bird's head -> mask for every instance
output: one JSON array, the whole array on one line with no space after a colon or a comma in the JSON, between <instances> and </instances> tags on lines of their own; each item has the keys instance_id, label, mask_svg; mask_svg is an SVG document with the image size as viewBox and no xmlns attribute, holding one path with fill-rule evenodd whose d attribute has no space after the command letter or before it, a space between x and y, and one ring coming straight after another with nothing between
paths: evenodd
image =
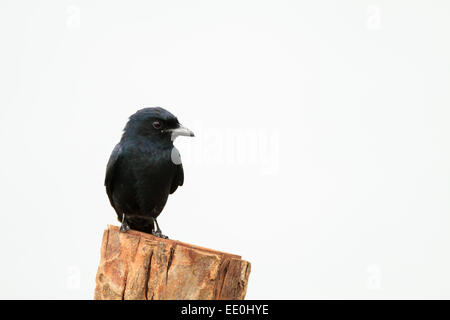
<instances>
[{"instance_id":1,"label":"bird's head","mask_svg":"<svg viewBox=\"0 0 450 320\"><path fill-rule=\"evenodd\" d=\"M125 135L148 137L154 140L168 141L172 141L179 136L188 136L193 137L194 133L190 130L180 124L177 118L170 112L160 107L155 107L153 108L146 108L139 110L131 116L124 130Z\"/></svg>"}]
</instances>

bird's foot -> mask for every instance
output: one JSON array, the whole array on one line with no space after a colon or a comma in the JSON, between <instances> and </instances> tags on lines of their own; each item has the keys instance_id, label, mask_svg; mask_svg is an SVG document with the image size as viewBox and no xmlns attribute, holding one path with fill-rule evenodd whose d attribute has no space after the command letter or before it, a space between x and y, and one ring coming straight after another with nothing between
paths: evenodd
<instances>
[{"instance_id":1,"label":"bird's foot","mask_svg":"<svg viewBox=\"0 0 450 320\"><path fill-rule=\"evenodd\" d=\"M167 236L161 233L163 232L159 231L152 230L152 235L153 235L160 238L167 239L168 239L168 236Z\"/></svg>"},{"instance_id":2,"label":"bird's foot","mask_svg":"<svg viewBox=\"0 0 450 320\"><path fill-rule=\"evenodd\" d=\"M119 230L120 232L125 233L129 230L130 230L130 228L128 224L124 221L123 221L121 225Z\"/></svg>"},{"instance_id":3,"label":"bird's foot","mask_svg":"<svg viewBox=\"0 0 450 320\"><path fill-rule=\"evenodd\" d=\"M123 233L126 233L129 229L130 231L130 228L126 220L124 219L126 218L125 213L124 214L123 212L121 225L119 231Z\"/></svg>"}]
</instances>

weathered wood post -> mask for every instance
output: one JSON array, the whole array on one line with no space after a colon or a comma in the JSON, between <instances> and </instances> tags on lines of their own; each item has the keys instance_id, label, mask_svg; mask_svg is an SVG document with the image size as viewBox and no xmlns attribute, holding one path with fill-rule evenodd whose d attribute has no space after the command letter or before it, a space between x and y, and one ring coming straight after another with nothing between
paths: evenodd
<instances>
[{"instance_id":1,"label":"weathered wood post","mask_svg":"<svg viewBox=\"0 0 450 320\"><path fill-rule=\"evenodd\" d=\"M132 230L125 233L120 233L118 227L110 225L104 232L101 250L101 258L97 273L94 299L130 299L139 300L168 299L224 299L239 300L245 297L251 266L249 262L242 260L240 256L221 252L188 244L174 240L158 238L152 235Z\"/></svg>"}]
</instances>

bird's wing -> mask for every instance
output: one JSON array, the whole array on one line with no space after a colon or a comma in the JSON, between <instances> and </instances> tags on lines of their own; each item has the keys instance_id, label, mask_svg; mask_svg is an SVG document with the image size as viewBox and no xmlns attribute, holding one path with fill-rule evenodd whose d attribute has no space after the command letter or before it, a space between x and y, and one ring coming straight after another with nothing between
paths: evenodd
<instances>
[{"instance_id":1,"label":"bird's wing","mask_svg":"<svg viewBox=\"0 0 450 320\"><path fill-rule=\"evenodd\" d=\"M184 181L184 173L181 161L181 157L179 151L174 147L173 146L171 153L171 159L172 163L176 165L176 170L172 182L170 190L170 194L174 193L178 187L178 186L182 186Z\"/></svg>"},{"instance_id":2,"label":"bird's wing","mask_svg":"<svg viewBox=\"0 0 450 320\"><path fill-rule=\"evenodd\" d=\"M176 171L174 177L174 178L172 181L171 189L170 190L170 194L174 193L178 187L178 186L182 186L184 181L184 173L182 164L181 163L178 165L176 165Z\"/></svg>"},{"instance_id":3,"label":"bird's wing","mask_svg":"<svg viewBox=\"0 0 450 320\"><path fill-rule=\"evenodd\" d=\"M108 161L106 171L105 182L104 182L108 196L112 206L114 207L112 193L113 195L113 183L119 160L121 155L122 149L120 143L115 146Z\"/></svg>"}]
</instances>

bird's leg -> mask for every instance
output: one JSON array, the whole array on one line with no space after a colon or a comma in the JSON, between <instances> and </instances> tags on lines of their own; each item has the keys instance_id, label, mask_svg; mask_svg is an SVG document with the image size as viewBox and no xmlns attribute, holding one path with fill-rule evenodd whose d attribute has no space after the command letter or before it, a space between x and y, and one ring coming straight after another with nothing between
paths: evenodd
<instances>
[{"instance_id":1,"label":"bird's leg","mask_svg":"<svg viewBox=\"0 0 450 320\"><path fill-rule=\"evenodd\" d=\"M153 218L154 226L152 233L153 235L161 238L168 239L168 236L164 235L161 230L157 222L156 218Z\"/></svg>"},{"instance_id":2,"label":"bird's leg","mask_svg":"<svg viewBox=\"0 0 450 320\"><path fill-rule=\"evenodd\" d=\"M121 224L120 228L120 232L123 232L124 233L131 229L130 228L128 224L125 219L125 214L123 213L122 223Z\"/></svg>"}]
</instances>

